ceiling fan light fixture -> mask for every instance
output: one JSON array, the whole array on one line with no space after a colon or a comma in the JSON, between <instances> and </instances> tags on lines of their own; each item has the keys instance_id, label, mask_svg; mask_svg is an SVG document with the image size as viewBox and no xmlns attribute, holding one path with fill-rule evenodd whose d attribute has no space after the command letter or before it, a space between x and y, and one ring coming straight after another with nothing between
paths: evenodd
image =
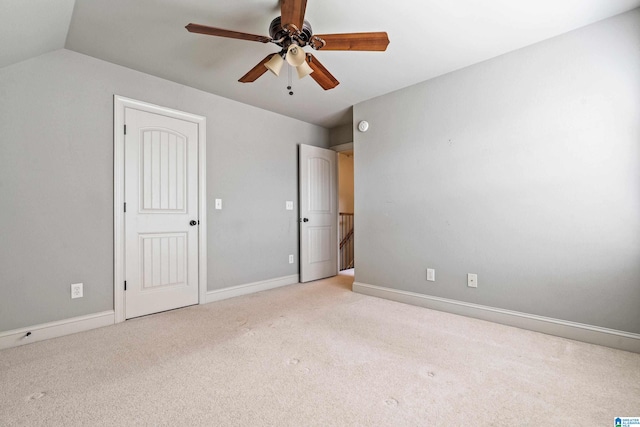
<instances>
[{"instance_id":1,"label":"ceiling fan light fixture","mask_svg":"<svg viewBox=\"0 0 640 427\"><path fill-rule=\"evenodd\" d=\"M287 48L286 60L290 65L294 67L298 67L305 62L306 55L304 51L299 45L292 44Z\"/></svg>"},{"instance_id":2,"label":"ceiling fan light fixture","mask_svg":"<svg viewBox=\"0 0 640 427\"><path fill-rule=\"evenodd\" d=\"M306 61L299 65L296 69L298 76L298 78L301 79L305 77L313 72L313 69L309 66L307 62Z\"/></svg>"},{"instance_id":3,"label":"ceiling fan light fixture","mask_svg":"<svg viewBox=\"0 0 640 427\"><path fill-rule=\"evenodd\" d=\"M271 71L274 75L279 76L281 70L284 63L283 55L281 51L280 53L273 55L273 57L267 62L264 65L267 69Z\"/></svg>"}]
</instances>

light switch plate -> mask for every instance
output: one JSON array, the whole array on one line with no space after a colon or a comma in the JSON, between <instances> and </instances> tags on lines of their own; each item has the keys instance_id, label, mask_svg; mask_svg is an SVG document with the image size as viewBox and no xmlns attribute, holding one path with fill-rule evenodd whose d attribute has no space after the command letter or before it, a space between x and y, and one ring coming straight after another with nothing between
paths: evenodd
<instances>
[{"instance_id":1,"label":"light switch plate","mask_svg":"<svg viewBox=\"0 0 640 427\"><path fill-rule=\"evenodd\" d=\"M215 209L217 210L221 210L222 208L222 199L215 199Z\"/></svg>"},{"instance_id":2,"label":"light switch plate","mask_svg":"<svg viewBox=\"0 0 640 427\"><path fill-rule=\"evenodd\" d=\"M427 281L431 281L435 282L435 269L432 269L428 268L427 271Z\"/></svg>"},{"instance_id":3,"label":"light switch plate","mask_svg":"<svg viewBox=\"0 0 640 427\"><path fill-rule=\"evenodd\" d=\"M478 281L477 274L468 274L468 287L478 288Z\"/></svg>"},{"instance_id":4,"label":"light switch plate","mask_svg":"<svg viewBox=\"0 0 640 427\"><path fill-rule=\"evenodd\" d=\"M286 210L293 210L294 204L293 206L293 201L286 201Z\"/></svg>"}]
</instances>

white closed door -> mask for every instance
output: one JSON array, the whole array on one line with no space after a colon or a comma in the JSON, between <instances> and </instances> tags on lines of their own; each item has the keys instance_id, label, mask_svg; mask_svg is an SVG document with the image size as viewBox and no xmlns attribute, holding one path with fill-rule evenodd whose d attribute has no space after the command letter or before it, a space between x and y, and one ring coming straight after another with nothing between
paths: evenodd
<instances>
[{"instance_id":1,"label":"white closed door","mask_svg":"<svg viewBox=\"0 0 640 427\"><path fill-rule=\"evenodd\" d=\"M337 263L337 190L336 151L301 144L299 152L300 232L300 282L307 282L337 275L338 270Z\"/></svg>"},{"instance_id":2,"label":"white closed door","mask_svg":"<svg viewBox=\"0 0 640 427\"><path fill-rule=\"evenodd\" d=\"M125 278L126 282L125 303L125 317L130 318L190 305L198 304L198 127L195 123L131 108L125 108L126 133L125 138Z\"/></svg>"}]
</instances>

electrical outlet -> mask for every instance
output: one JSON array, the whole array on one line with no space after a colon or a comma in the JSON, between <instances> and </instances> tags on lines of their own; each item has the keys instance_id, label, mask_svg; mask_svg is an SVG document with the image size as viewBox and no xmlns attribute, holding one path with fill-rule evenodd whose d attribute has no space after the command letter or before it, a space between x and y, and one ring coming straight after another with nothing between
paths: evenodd
<instances>
[{"instance_id":1,"label":"electrical outlet","mask_svg":"<svg viewBox=\"0 0 640 427\"><path fill-rule=\"evenodd\" d=\"M78 298L82 298L83 296L83 283L78 283L74 284L71 284L71 298L73 299Z\"/></svg>"},{"instance_id":2,"label":"electrical outlet","mask_svg":"<svg viewBox=\"0 0 640 427\"><path fill-rule=\"evenodd\" d=\"M294 256L295 255L291 254L289 256L289 264L293 264L294 262Z\"/></svg>"},{"instance_id":3,"label":"electrical outlet","mask_svg":"<svg viewBox=\"0 0 640 427\"><path fill-rule=\"evenodd\" d=\"M432 269L428 268L427 271L427 281L431 281L435 282L435 269Z\"/></svg>"},{"instance_id":4,"label":"electrical outlet","mask_svg":"<svg viewBox=\"0 0 640 427\"><path fill-rule=\"evenodd\" d=\"M293 201L286 201L286 210L293 210L294 206Z\"/></svg>"},{"instance_id":5,"label":"electrical outlet","mask_svg":"<svg viewBox=\"0 0 640 427\"><path fill-rule=\"evenodd\" d=\"M478 281L477 274L468 274L468 287L478 288Z\"/></svg>"}]
</instances>

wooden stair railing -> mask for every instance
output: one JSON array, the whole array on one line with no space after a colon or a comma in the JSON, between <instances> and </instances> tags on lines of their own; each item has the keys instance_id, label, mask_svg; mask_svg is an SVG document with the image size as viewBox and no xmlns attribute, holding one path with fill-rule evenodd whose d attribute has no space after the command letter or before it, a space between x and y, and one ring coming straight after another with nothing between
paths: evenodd
<instances>
[{"instance_id":1,"label":"wooden stair railing","mask_svg":"<svg viewBox=\"0 0 640 427\"><path fill-rule=\"evenodd\" d=\"M339 247L339 267L341 271L347 269L354 268L354 213L339 213L339 228L340 232L339 237L340 242Z\"/></svg>"},{"instance_id":2,"label":"wooden stair railing","mask_svg":"<svg viewBox=\"0 0 640 427\"><path fill-rule=\"evenodd\" d=\"M351 228L345 237L341 240L339 248L342 249L349 241L353 235L353 228Z\"/></svg>"}]
</instances>

